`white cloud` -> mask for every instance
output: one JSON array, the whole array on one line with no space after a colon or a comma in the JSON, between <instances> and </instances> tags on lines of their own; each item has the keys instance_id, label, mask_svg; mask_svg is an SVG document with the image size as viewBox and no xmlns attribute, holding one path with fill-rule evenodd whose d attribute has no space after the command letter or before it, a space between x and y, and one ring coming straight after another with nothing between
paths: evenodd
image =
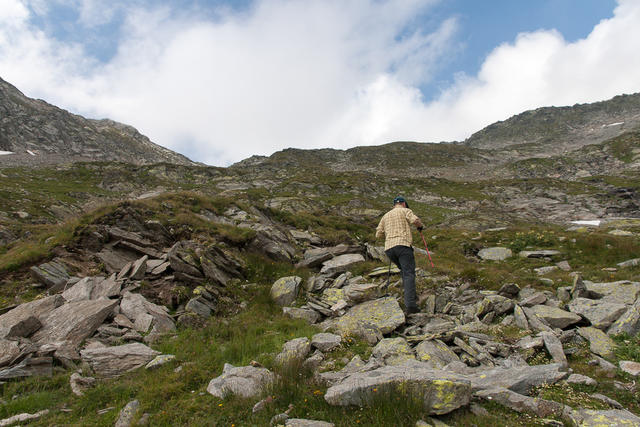
<instances>
[{"instance_id":1,"label":"white cloud","mask_svg":"<svg viewBox=\"0 0 640 427\"><path fill-rule=\"evenodd\" d=\"M31 96L42 97L55 104L92 117L109 117L135 126L157 143L184 153L197 160L219 165L289 147L327 147L344 148L403 140L438 141L460 139L490 123L541 105L560 105L604 99L620 93L640 91L640 27L640 4L630 0L621 1L612 19L602 21L586 39L568 44L556 30L521 34L512 42L497 47L486 59L477 76L462 76L436 100L425 100L417 86L428 84L436 67L455 47L457 20L446 20L429 34L414 26L416 14L428 12L432 0L312 0L304 2L285 0L260 0L242 12L220 9L215 19L162 6L118 9L112 4L102 16L99 2L92 0L57 0L73 2L79 6L81 25L101 25L119 9L126 15L116 56L106 64L97 63L83 47L52 39L33 26L20 0L0 0L0 41L0 75Z\"/></svg>"}]
</instances>

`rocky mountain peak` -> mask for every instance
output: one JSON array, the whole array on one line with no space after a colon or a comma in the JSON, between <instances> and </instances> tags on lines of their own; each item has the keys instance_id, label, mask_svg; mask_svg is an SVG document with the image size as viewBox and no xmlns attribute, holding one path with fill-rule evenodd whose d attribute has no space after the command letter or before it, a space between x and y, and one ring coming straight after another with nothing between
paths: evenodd
<instances>
[{"instance_id":1,"label":"rocky mountain peak","mask_svg":"<svg viewBox=\"0 0 640 427\"><path fill-rule=\"evenodd\" d=\"M123 124L107 119L98 120L88 119L51 105L44 101L29 98L12 85L0 78L0 151L11 152L11 154L0 156L0 164L23 165L66 163L73 161L119 161L141 165L164 162L185 165L195 165L192 161L182 155L155 144L131 126Z\"/></svg>"}]
</instances>

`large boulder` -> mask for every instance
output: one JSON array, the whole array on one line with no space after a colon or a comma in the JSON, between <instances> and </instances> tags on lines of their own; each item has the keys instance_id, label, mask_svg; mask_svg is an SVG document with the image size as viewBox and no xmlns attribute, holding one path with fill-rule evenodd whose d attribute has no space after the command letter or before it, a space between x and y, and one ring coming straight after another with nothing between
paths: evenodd
<instances>
[{"instance_id":1,"label":"large boulder","mask_svg":"<svg viewBox=\"0 0 640 427\"><path fill-rule=\"evenodd\" d=\"M615 342L607 335L602 331L593 327L583 327L578 329L578 333L584 338L589 341L591 352L596 354L605 358L612 358L615 356L614 351L616 347Z\"/></svg>"},{"instance_id":2,"label":"large boulder","mask_svg":"<svg viewBox=\"0 0 640 427\"><path fill-rule=\"evenodd\" d=\"M552 327L562 329L579 322L582 320L581 316L555 307L544 305L536 305L529 309L537 316L542 319Z\"/></svg>"},{"instance_id":3,"label":"large boulder","mask_svg":"<svg viewBox=\"0 0 640 427\"><path fill-rule=\"evenodd\" d=\"M21 336L25 337L34 332L34 318L41 323L53 310L61 306L66 301L59 295L54 295L25 303L20 305L0 316L0 338Z\"/></svg>"},{"instance_id":4,"label":"large boulder","mask_svg":"<svg viewBox=\"0 0 640 427\"><path fill-rule=\"evenodd\" d=\"M634 336L640 333L640 297L628 310L613 323L607 332L610 335L617 335L622 333L626 333L631 336Z\"/></svg>"},{"instance_id":5,"label":"large boulder","mask_svg":"<svg viewBox=\"0 0 640 427\"><path fill-rule=\"evenodd\" d=\"M270 293L272 299L280 306L288 306L296 300L302 280L303 279L297 276L290 276L288 277L284 277L277 280L273 284Z\"/></svg>"},{"instance_id":6,"label":"large boulder","mask_svg":"<svg viewBox=\"0 0 640 427\"><path fill-rule=\"evenodd\" d=\"M365 261L364 257L360 254L344 254L331 259L324 262L320 273L326 275L330 276L347 271L353 266L358 263Z\"/></svg>"},{"instance_id":7,"label":"large boulder","mask_svg":"<svg viewBox=\"0 0 640 427\"><path fill-rule=\"evenodd\" d=\"M87 362L97 375L108 378L120 376L124 373L138 368L144 366L161 353L156 351L141 343L131 343L123 345L110 347L102 347L85 349L80 352L83 361Z\"/></svg>"},{"instance_id":8,"label":"large boulder","mask_svg":"<svg viewBox=\"0 0 640 427\"><path fill-rule=\"evenodd\" d=\"M349 304L354 305L359 303L377 298L380 294L378 285L374 283L359 283L357 284L352 284L348 285L343 288L344 292L345 299Z\"/></svg>"},{"instance_id":9,"label":"large boulder","mask_svg":"<svg viewBox=\"0 0 640 427\"><path fill-rule=\"evenodd\" d=\"M221 375L211 380L206 391L214 396L222 399L230 395L237 395L246 398L257 397L275 378L274 374L265 368L260 368L251 366L239 367L235 367L229 364L225 364Z\"/></svg>"},{"instance_id":10,"label":"large boulder","mask_svg":"<svg viewBox=\"0 0 640 427\"><path fill-rule=\"evenodd\" d=\"M324 398L329 404L339 406L365 406L374 403L377 396L386 393L405 393L422 401L426 412L430 415L446 414L465 405L469 404L471 396L471 384L459 375L441 371L434 370L419 362L410 361L402 365L396 366L387 366L370 371L352 374L347 377L339 383L328 388Z\"/></svg>"},{"instance_id":11,"label":"large boulder","mask_svg":"<svg viewBox=\"0 0 640 427\"><path fill-rule=\"evenodd\" d=\"M283 307L283 313L284 315L294 319L301 319L306 321L311 324L317 323L321 316L318 312L312 309L308 308L287 307Z\"/></svg>"},{"instance_id":12,"label":"large boulder","mask_svg":"<svg viewBox=\"0 0 640 427\"><path fill-rule=\"evenodd\" d=\"M328 333L318 333L313 336L311 342L312 347L316 348L322 352L327 352L331 351L340 346L343 338L339 335Z\"/></svg>"},{"instance_id":13,"label":"large boulder","mask_svg":"<svg viewBox=\"0 0 640 427\"><path fill-rule=\"evenodd\" d=\"M627 311L627 305L616 303L597 300L593 300L585 298L575 298L569 303L568 308L571 312L578 314L589 320L592 326L603 330L607 328L625 312Z\"/></svg>"},{"instance_id":14,"label":"large boulder","mask_svg":"<svg viewBox=\"0 0 640 427\"><path fill-rule=\"evenodd\" d=\"M365 302L353 307L343 316L336 320L335 327L342 336L350 335L357 336L360 328L364 325L373 325L384 334L390 333L405 322L405 318L404 314L395 298L391 297L385 297Z\"/></svg>"},{"instance_id":15,"label":"large boulder","mask_svg":"<svg viewBox=\"0 0 640 427\"><path fill-rule=\"evenodd\" d=\"M32 340L39 344L62 342L66 342L74 347L78 347L82 341L93 334L97 329L113 311L118 302L106 299L100 299L98 300L90 300L70 302L59 307L52 311L50 315L43 320L43 327L33 335Z\"/></svg>"}]
</instances>

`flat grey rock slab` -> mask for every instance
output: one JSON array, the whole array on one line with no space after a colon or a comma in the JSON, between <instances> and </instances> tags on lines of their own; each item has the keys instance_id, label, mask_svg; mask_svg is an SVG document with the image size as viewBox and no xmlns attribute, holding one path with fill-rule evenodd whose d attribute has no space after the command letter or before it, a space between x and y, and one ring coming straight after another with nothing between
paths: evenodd
<instances>
[{"instance_id":1,"label":"flat grey rock slab","mask_svg":"<svg viewBox=\"0 0 640 427\"><path fill-rule=\"evenodd\" d=\"M308 308L287 307L283 307L283 313L284 315L294 319L302 319L306 321L311 324L318 322L322 316L318 312L312 309Z\"/></svg>"},{"instance_id":2,"label":"flat grey rock slab","mask_svg":"<svg viewBox=\"0 0 640 427\"><path fill-rule=\"evenodd\" d=\"M554 307L543 305L537 305L529 308L535 315L542 319L552 327L562 329L579 322L582 320L580 315L573 313Z\"/></svg>"},{"instance_id":3,"label":"flat grey rock slab","mask_svg":"<svg viewBox=\"0 0 640 427\"><path fill-rule=\"evenodd\" d=\"M118 346L83 349L80 353L83 361L87 362L96 374L102 377L110 378L119 376L125 373L144 366L161 353L156 351L141 343L131 343Z\"/></svg>"},{"instance_id":4,"label":"flat grey rock slab","mask_svg":"<svg viewBox=\"0 0 640 427\"><path fill-rule=\"evenodd\" d=\"M601 410L579 409L568 412L568 417L574 425L582 427L625 426L640 426L640 417L637 416L628 411L616 409L610 410Z\"/></svg>"},{"instance_id":5,"label":"flat grey rock slab","mask_svg":"<svg viewBox=\"0 0 640 427\"><path fill-rule=\"evenodd\" d=\"M169 363L176 359L176 355L166 354L162 354L155 357L155 358L145 365L145 369L155 369L159 367Z\"/></svg>"},{"instance_id":6,"label":"flat grey rock slab","mask_svg":"<svg viewBox=\"0 0 640 427\"><path fill-rule=\"evenodd\" d=\"M415 360L415 355L413 350L409 345L405 338L399 337L394 338L384 338L372 349L372 356L382 361L386 365L400 365L410 360Z\"/></svg>"},{"instance_id":7,"label":"flat grey rock slab","mask_svg":"<svg viewBox=\"0 0 640 427\"><path fill-rule=\"evenodd\" d=\"M61 289L66 283L70 276L64 264L54 261L53 261L36 266L30 268L30 272L33 278L39 282L54 289Z\"/></svg>"},{"instance_id":8,"label":"flat grey rock slab","mask_svg":"<svg viewBox=\"0 0 640 427\"><path fill-rule=\"evenodd\" d=\"M321 274L332 275L346 271L353 266L358 263L365 261L364 257L360 254L344 254L331 259L324 262L320 272Z\"/></svg>"},{"instance_id":9,"label":"flat grey rock slab","mask_svg":"<svg viewBox=\"0 0 640 427\"><path fill-rule=\"evenodd\" d=\"M571 374L566 380L567 383L572 384L577 384L593 386L593 385L597 385L597 381L590 377L584 375L578 374Z\"/></svg>"},{"instance_id":10,"label":"flat grey rock slab","mask_svg":"<svg viewBox=\"0 0 640 427\"><path fill-rule=\"evenodd\" d=\"M572 312L580 315L589 320L592 326L603 330L607 328L623 314L627 311L628 306L624 304L610 302L597 300L593 300L585 298L574 298L568 305L568 309Z\"/></svg>"},{"instance_id":11,"label":"flat grey rock slab","mask_svg":"<svg viewBox=\"0 0 640 427\"><path fill-rule=\"evenodd\" d=\"M545 347L551 356L554 362L560 364L564 366L568 366L568 362L565 354L563 350L563 346L559 339L551 332L542 332L541 334Z\"/></svg>"},{"instance_id":12,"label":"flat grey rock slab","mask_svg":"<svg viewBox=\"0 0 640 427\"><path fill-rule=\"evenodd\" d=\"M365 325L372 325L381 331L382 334L388 334L394 330L405 322L405 318L404 314L395 298L391 297L385 297L365 302L350 308L346 314L336 320L335 326L341 335L357 335L357 332Z\"/></svg>"},{"instance_id":13,"label":"flat grey rock slab","mask_svg":"<svg viewBox=\"0 0 640 427\"><path fill-rule=\"evenodd\" d=\"M18 414L8 418L0 420L0 427L9 426L13 425L17 423L22 423L36 420L48 414L50 410L46 409L32 414L30 413L24 413Z\"/></svg>"},{"instance_id":14,"label":"flat grey rock slab","mask_svg":"<svg viewBox=\"0 0 640 427\"><path fill-rule=\"evenodd\" d=\"M631 259L618 263L617 266L621 268L627 268L634 267L640 265L640 258L633 258L635 259Z\"/></svg>"},{"instance_id":15,"label":"flat grey rock slab","mask_svg":"<svg viewBox=\"0 0 640 427\"><path fill-rule=\"evenodd\" d=\"M297 297L302 280L303 279L297 276L291 276L287 277L284 277L277 280L272 285L270 293L272 299L280 306L288 306L292 304Z\"/></svg>"},{"instance_id":16,"label":"flat grey rock slab","mask_svg":"<svg viewBox=\"0 0 640 427\"><path fill-rule=\"evenodd\" d=\"M20 334L25 333L25 326L28 333L32 333L32 326L27 325L34 323L30 318L35 318L41 322L55 309L64 304L65 300L59 295L54 295L21 304L8 312L0 316L0 338L4 338L10 336L25 336Z\"/></svg>"},{"instance_id":17,"label":"flat grey rock slab","mask_svg":"<svg viewBox=\"0 0 640 427\"><path fill-rule=\"evenodd\" d=\"M313 336L311 342L312 347L316 348L322 352L327 352L331 351L340 346L342 342L342 338L340 335L328 333L318 333Z\"/></svg>"},{"instance_id":18,"label":"flat grey rock slab","mask_svg":"<svg viewBox=\"0 0 640 427\"><path fill-rule=\"evenodd\" d=\"M475 393L475 396L486 400L495 402L518 412L534 413L537 417L544 418L554 416L561 416L566 405L553 401L531 397L520 394L504 388L492 388L490 389L482 390Z\"/></svg>"},{"instance_id":19,"label":"flat grey rock slab","mask_svg":"<svg viewBox=\"0 0 640 427\"><path fill-rule=\"evenodd\" d=\"M33 335L32 340L39 344L62 342L68 342L74 347L79 346L82 341L92 335L108 316L112 314L114 309L117 305L117 301L105 299L96 300L76 301L65 304L55 309L44 319L42 328Z\"/></svg>"},{"instance_id":20,"label":"flat grey rock slab","mask_svg":"<svg viewBox=\"0 0 640 427\"><path fill-rule=\"evenodd\" d=\"M478 252L478 257L484 260L502 261L507 259L513 256L513 253L511 249L503 247L494 247L490 248L486 248L482 249Z\"/></svg>"},{"instance_id":21,"label":"flat grey rock slab","mask_svg":"<svg viewBox=\"0 0 640 427\"><path fill-rule=\"evenodd\" d=\"M532 388L545 384L553 384L565 378L569 375L562 364L555 363L554 364L527 366L520 366L507 368L503 367L498 367L473 375L468 376L472 384L474 391L498 387L502 387L523 395L528 395Z\"/></svg>"},{"instance_id":22,"label":"flat grey rock slab","mask_svg":"<svg viewBox=\"0 0 640 427\"><path fill-rule=\"evenodd\" d=\"M604 302L610 302L631 305L640 297L640 282L633 282L624 280L626 281L621 281L601 283L595 283L584 280L584 284L590 296L597 298Z\"/></svg>"},{"instance_id":23,"label":"flat grey rock slab","mask_svg":"<svg viewBox=\"0 0 640 427\"><path fill-rule=\"evenodd\" d=\"M378 298L380 295L379 286L374 283L360 283L356 284L350 284L343 287L344 295L345 299L350 305L354 305L366 301Z\"/></svg>"},{"instance_id":24,"label":"flat grey rock slab","mask_svg":"<svg viewBox=\"0 0 640 427\"><path fill-rule=\"evenodd\" d=\"M445 414L469 404L471 396L471 383L459 375L431 369L418 362L407 362L406 364L397 366L387 366L370 371L352 374L339 383L328 388L324 398L329 404L337 406L366 406L371 405L377 395L386 392L395 393L399 386L408 391L423 402L425 410L429 414Z\"/></svg>"},{"instance_id":25,"label":"flat grey rock slab","mask_svg":"<svg viewBox=\"0 0 640 427\"><path fill-rule=\"evenodd\" d=\"M275 377L273 373L265 368L259 368L251 366L239 367L235 367L229 364L225 364L221 375L211 380L206 391L214 396L222 399L230 395L237 395L245 398L256 397L270 384L274 381Z\"/></svg>"},{"instance_id":26,"label":"flat grey rock slab","mask_svg":"<svg viewBox=\"0 0 640 427\"><path fill-rule=\"evenodd\" d=\"M334 427L335 424L328 422L316 420L312 420L295 418L289 418L285 423L285 427Z\"/></svg>"},{"instance_id":27,"label":"flat grey rock slab","mask_svg":"<svg viewBox=\"0 0 640 427\"><path fill-rule=\"evenodd\" d=\"M16 357L20 354L20 348L17 342L12 340L0 339L0 367L6 366Z\"/></svg>"},{"instance_id":28,"label":"flat grey rock slab","mask_svg":"<svg viewBox=\"0 0 640 427\"><path fill-rule=\"evenodd\" d=\"M555 250L540 250L536 251L523 251L519 252L519 256L522 258L537 258L552 257L560 254L562 252Z\"/></svg>"}]
</instances>

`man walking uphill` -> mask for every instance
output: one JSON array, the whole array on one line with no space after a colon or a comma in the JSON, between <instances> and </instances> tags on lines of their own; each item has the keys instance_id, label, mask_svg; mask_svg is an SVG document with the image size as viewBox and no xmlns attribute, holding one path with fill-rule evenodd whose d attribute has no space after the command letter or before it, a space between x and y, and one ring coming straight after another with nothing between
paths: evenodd
<instances>
[{"instance_id":1,"label":"man walking uphill","mask_svg":"<svg viewBox=\"0 0 640 427\"><path fill-rule=\"evenodd\" d=\"M402 278L404 290L404 295L405 307L407 314L417 313L419 311L416 300L415 277L415 260L412 245L412 236L410 227L410 223L416 226L418 230L422 230L423 225L420 219L409 209L408 204L403 197L399 196L393 200L394 207L383 216L376 230L376 239L385 236L385 254L402 270Z\"/></svg>"}]
</instances>

